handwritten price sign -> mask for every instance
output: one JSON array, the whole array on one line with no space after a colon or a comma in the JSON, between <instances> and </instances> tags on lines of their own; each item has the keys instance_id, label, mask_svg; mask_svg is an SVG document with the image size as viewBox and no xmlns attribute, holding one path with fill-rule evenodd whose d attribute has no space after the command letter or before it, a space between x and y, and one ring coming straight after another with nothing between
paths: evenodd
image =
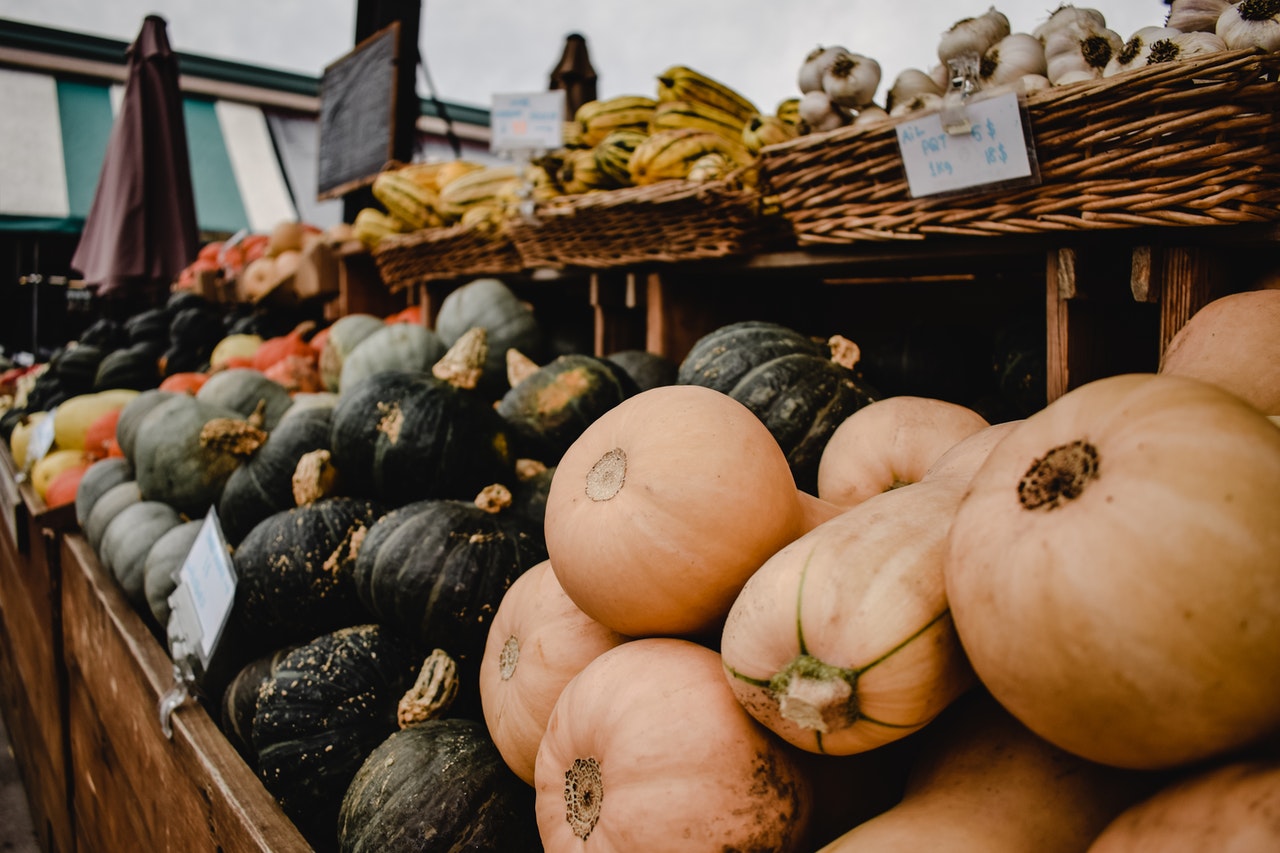
<instances>
[{"instance_id":1,"label":"handwritten price sign","mask_svg":"<svg viewBox=\"0 0 1280 853\"><path fill-rule=\"evenodd\" d=\"M897 128L898 141L906 172L911 195L917 197L947 193L1012 182L1037 183L1038 176L1033 166L1030 145L1025 135L1017 94L1011 92L967 104L971 126L967 133L950 134L943 130L940 115L935 113L902 122Z\"/></svg>"},{"instance_id":2,"label":"handwritten price sign","mask_svg":"<svg viewBox=\"0 0 1280 853\"><path fill-rule=\"evenodd\" d=\"M549 150L559 147L563 142L563 124L565 120L565 94L563 90L553 90L549 92L494 94L491 112L491 148L494 152Z\"/></svg>"}]
</instances>

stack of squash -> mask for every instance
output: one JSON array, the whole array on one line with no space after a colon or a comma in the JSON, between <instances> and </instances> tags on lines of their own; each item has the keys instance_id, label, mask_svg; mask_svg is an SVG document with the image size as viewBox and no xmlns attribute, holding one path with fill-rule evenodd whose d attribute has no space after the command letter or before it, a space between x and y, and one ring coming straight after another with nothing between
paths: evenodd
<instances>
[{"instance_id":1,"label":"stack of squash","mask_svg":"<svg viewBox=\"0 0 1280 853\"><path fill-rule=\"evenodd\" d=\"M231 627L203 686L229 737L317 850L442 850L461 843L498 850L806 850L969 849L1114 850L1151 829L1143 813L1214 814L1200 797L1263 786L1280 772L1270 745L1280 729L1280 697L1273 680L1280 627L1280 431L1274 426L1276 381L1241 364L1277 364L1272 335L1233 352L1212 344L1226 323L1207 308L1174 345L1230 378L1248 373L1255 387L1191 378L1172 356L1161 372L1091 382L1023 420L990 423L977 411L941 399L883 394L863 381L844 339L815 340L765 321L715 329L683 362L554 352L532 310L496 279L479 279L449 294L434 325L361 315L281 334L280 351L313 360L322 392L290 388L254 365L254 346L189 390L137 391L117 416L118 456L94 463L81 482L76 511L103 559L163 639L173 575L203 515L216 508L239 580ZM1248 820L1204 820L1205 832L1275 832ZM1244 310L1256 318L1278 303L1265 296Z\"/></svg>"}]
</instances>

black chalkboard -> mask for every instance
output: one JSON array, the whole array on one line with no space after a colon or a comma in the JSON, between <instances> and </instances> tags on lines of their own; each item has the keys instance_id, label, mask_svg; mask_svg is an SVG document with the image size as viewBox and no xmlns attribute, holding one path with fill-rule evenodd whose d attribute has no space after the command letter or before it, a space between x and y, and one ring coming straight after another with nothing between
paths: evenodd
<instances>
[{"instance_id":1,"label":"black chalkboard","mask_svg":"<svg viewBox=\"0 0 1280 853\"><path fill-rule=\"evenodd\" d=\"M397 79L397 66L399 55L399 22L394 22L361 42L351 51L325 68L320 84L319 135L317 196L320 200L339 197L370 183L394 155Z\"/></svg>"}]
</instances>

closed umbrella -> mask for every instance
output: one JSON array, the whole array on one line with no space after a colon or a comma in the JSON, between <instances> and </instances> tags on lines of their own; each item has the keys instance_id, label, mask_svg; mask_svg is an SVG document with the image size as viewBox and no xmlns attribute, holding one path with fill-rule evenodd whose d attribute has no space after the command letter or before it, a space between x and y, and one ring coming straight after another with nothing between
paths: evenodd
<instances>
[{"instance_id":1,"label":"closed umbrella","mask_svg":"<svg viewBox=\"0 0 1280 853\"><path fill-rule=\"evenodd\" d=\"M148 15L128 52L128 72L122 104L112 129L93 202L71 264L99 294L154 301L198 253L199 237L176 56L169 45L166 21L158 15Z\"/></svg>"}]
</instances>

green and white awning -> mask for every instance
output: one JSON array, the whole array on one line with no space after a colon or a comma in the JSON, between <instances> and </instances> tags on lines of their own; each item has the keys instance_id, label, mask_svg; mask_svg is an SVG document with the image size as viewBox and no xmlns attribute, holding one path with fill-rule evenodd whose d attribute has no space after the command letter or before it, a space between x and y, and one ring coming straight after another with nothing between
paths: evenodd
<instances>
[{"instance_id":1,"label":"green and white awning","mask_svg":"<svg viewBox=\"0 0 1280 853\"><path fill-rule=\"evenodd\" d=\"M0 116L4 117L6 132L0 135L0 231L80 232L92 203L114 118L123 95L123 84L57 77L46 73L0 68ZM306 180L304 164L291 164L277 137L297 138L296 117L271 114L259 106L189 94L184 95L184 112L198 224L202 233L267 232L284 219L314 221L313 204L297 204L287 174Z\"/></svg>"}]
</instances>

